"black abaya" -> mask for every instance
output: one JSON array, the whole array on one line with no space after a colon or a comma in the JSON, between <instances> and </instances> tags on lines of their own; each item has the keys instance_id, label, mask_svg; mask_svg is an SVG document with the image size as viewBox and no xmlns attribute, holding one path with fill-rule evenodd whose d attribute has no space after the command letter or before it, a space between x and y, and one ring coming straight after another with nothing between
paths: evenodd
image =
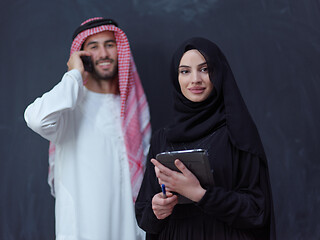
<instances>
[{"instance_id":1,"label":"black abaya","mask_svg":"<svg viewBox=\"0 0 320 240\"><path fill-rule=\"evenodd\" d=\"M139 226L147 232L147 239L180 240L200 240L215 239L219 240L228 239L275 239L274 232L270 231L271 221L271 204L270 188L268 180L268 171L264 162L254 155L234 148L228 139L226 126L223 126L214 132L203 138L197 141L185 143L175 144L168 142L165 135L165 131L161 130L155 133L152 139L151 148L149 154L148 159L155 158L156 154L165 151L200 148L204 148L208 150L210 164L214 172L214 176L215 186L208 189L206 193L200 202L191 204L180 204L176 205L171 215L167 218L163 220L158 220L154 214L151 205L151 200L153 196L161 191L158 181L155 175L153 163L148 162L144 178L138 198L135 205L137 219Z\"/></svg>"},{"instance_id":2,"label":"black abaya","mask_svg":"<svg viewBox=\"0 0 320 240\"><path fill-rule=\"evenodd\" d=\"M222 52L214 43L202 38L192 38L181 45L173 56L171 78L174 88L174 106L175 122L165 129L159 130L153 134L150 150L147 160L147 166L142 185L135 206L138 225L147 232L147 239L202 240L215 239L219 240L242 239L252 239L263 240L276 239L272 197L266 157L258 132L238 89L228 62ZM202 148L208 151L210 164L213 171L215 186L206 189L206 193L198 203L176 205L171 215L162 220L158 220L153 212L151 204L153 196L161 191L153 166L149 159L164 151L195 149ZM201 102L192 102L182 94L178 80L178 69L182 55L190 49L196 49L203 55L208 66L208 73L214 88L208 98Z\"/></svg>"}]
</instances>

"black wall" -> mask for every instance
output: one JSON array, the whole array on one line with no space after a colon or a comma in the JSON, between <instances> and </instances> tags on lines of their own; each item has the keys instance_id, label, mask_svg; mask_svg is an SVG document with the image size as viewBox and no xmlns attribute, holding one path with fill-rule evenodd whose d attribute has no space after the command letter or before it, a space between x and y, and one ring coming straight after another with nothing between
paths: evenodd
<instances>
[{"instance_id":1,"label":"black wall","mask_svg":"<svg viewBox=\"0 0 320 240\"><path fill-rule=\"evenodd\" d=\"M153 129L163 126L172 119L171 87L169 83L169 65L172 53L179 44L187 38L195 36L206 37L217 43L226 54L244 98L260 132L268 158L274 199L278 239L320 239L320 163L319 159L320 151L320 107L320 0L208 0L204 1L190 0L159 0L155 1L139 0L126 1L78 0L69 1L61 0L52 1L40 0L6 0L0 2L0 53L1 58L0 75L0 239L9 240L33 240L54 239L54 202L46 182L48 164L47 159L48 142L27 128L23 118L24 109L37 97L49 90L59 81L66 70L72 33L80 23L90 17L99 16L115 18L128 36L142 82L146 91L151 109Z\"/></svg>"}]
</instances>

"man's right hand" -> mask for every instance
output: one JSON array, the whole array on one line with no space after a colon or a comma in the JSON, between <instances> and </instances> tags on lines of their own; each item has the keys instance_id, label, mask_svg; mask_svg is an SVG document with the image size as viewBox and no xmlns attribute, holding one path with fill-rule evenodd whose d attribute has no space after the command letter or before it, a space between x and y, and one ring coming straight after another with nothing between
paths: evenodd
<instances>
[{"instance_id":1,"label":"man's right hand","mask_svg":"<svg viewBox=\"0 0 320 240\"><path fill-rule=\"evenodd\" d=\"M178 202L178 197L169 192L167 192L167 198L163 198L163 195L161 191L160 193L156 194L152 199L152 208L155 215L158 219L163 219L169 216L172 212L174 207Z\"/></svg>"},{"instance_id":2,"label":"man's right hand","mask_svg":"<svg viewBox=\"0 0 320 240\"><path fill-rule=\"evenodd\" d=\"M88 52L84 51L75 51L70 57L67 63L68 69L68 71L75 69L78 69L82 75L83 76L85 71L84 70L83 61L82 63L81 56L90 56L92 55Z\"/></svg>"}]
</instances>

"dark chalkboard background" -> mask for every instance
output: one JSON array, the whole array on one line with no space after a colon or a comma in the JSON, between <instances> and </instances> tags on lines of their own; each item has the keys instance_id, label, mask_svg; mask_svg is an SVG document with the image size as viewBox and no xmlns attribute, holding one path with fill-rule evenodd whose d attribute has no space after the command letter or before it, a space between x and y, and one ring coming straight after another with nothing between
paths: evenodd
<instances>
[{"instance_id":1,"label":"dark chalkboard background","mask_svg":"<svg viewBox=\"0 0 320 240\"><path fill-rule=\"evenodd\" d=\"M1 58L0 77L0 240L35 240L54 239L54 200L51 196L46 180L47 174L47 154L48 142L27 128L23 118L24 108L36 98L52 88L61 78L66 69L72 33L81 22L92 16L104 16L116 19L128 36L135 59L151 108L153 129L159 128L172 119L171 87L168 79L170 58L176 47L185 39L194 36L206 37L217 43L225 53L233 70L239 86L260 132L268 156L274 199L278 239L320 239L320 150L320 113L319 109L320 95L320 0L203 0L152 0L113 1L91 0L57 1L35 0L2 0L0 4L0 54Z\"/></svg>"}]
</instances>

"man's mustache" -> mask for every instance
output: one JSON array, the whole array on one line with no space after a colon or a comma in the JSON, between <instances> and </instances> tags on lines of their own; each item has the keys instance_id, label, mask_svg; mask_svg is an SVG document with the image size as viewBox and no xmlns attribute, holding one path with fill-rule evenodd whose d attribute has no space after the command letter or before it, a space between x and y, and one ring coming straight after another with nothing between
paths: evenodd
<instances>
[{"instance_id":1,"label":"man's mustache","mask_svg":"<svg viewBox=\"0 0 320 240\"><path fill-rule=\"evenodd\" d=\"M97 65L101 62L105 61L109 61L111 63L115 62L113 61L115 60L108 57L105 57L107 58L97 60L95 63Z\"/></svg>"}]
</instances>

